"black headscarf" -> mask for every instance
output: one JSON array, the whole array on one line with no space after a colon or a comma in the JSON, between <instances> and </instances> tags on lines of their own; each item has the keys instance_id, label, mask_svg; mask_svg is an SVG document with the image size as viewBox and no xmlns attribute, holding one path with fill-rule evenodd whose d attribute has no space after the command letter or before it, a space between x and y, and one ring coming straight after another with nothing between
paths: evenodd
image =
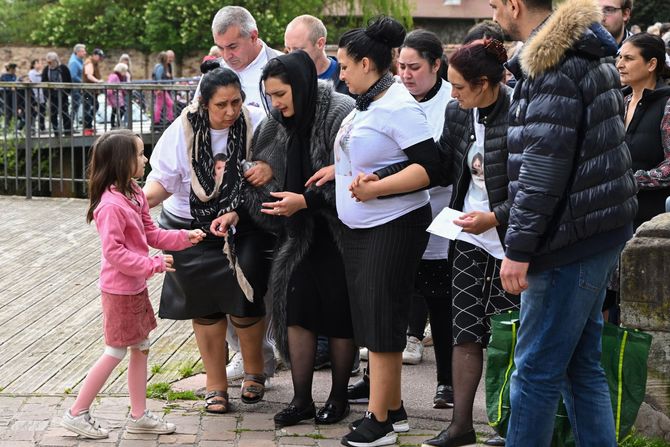
<instances>
[{"instance_id":1,"label":"black headscarf","mask_svg":"<svg viewBox=\"0 0 670 447\"><path fill-rule=\"evenodd\" d=\"M286 128L289 137L286 154L287 158L285 184L285 190L297 193L304 193L304 185L308 178L313 174L310 157L310 138L316 110L317 92L317 77L315 65L309 56L303 51L297 51L284 55L279 56L275 59L285 67L288 80L292 90L292 94L294 113L292 117L286 118L277 110L272 110L270 115Z\"/></svg>"}]
</instances>

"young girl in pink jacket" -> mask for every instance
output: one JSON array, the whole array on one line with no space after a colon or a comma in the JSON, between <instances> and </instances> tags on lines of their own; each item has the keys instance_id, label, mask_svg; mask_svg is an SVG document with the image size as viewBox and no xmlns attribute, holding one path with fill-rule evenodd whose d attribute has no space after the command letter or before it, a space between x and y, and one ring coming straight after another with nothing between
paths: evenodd
<instances>
[{"instance_id":1,"label":"young girl in pink jacket","mask_svg":"<svg viewBox=\"0 0 670 447\"><path fill-rule=\"evenodd\" d=\"M85 438L98 439L106 438L109 434L89 413L90 405L114 369L121 362L130 346L130 359L127 373L131 407L131 414L126 428L129 433L172 434L176 429L174 424L166 422L146 409L147 359L150 345L149 332L157 327L154 312L148 297L146 280L156 273L173 270L173 259L171 255L149 256L149 246L166 250L181 250L201 241L205 234L200 230L163 230L156 227L149 213L149 208L143 192L134 179L143 177L146 159L142 140L128 129L106 132L94 143L89 168L88 190L90 201L87 217L88 224L94 220L101 239L102 251L100 281L105 349L103 354L90 370L73 405L63 416L62 426Z\"/></svg>"}]
</instances>

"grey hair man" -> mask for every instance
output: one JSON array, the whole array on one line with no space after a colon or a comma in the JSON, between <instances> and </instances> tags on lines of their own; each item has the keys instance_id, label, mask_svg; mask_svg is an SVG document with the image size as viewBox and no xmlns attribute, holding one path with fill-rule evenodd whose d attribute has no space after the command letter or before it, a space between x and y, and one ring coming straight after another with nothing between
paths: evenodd
<instances>
[{"instance_id":1,"label":"grey hair man","mask_svg":"<svg viewBox=\"0 0 670 447\"><path fill-rule=\"evenodd\" d=\"M212 31L214 43L219 47L223 59L220 65L231 69L237 73L241 81L242 88L246 96L245 104L258 107L262 104L259 84L262 71L267 61L282 53L269 47L260 39L256 21L248 10L239 6L226 6L218 11L212 22Z\"/></svg>"},{"instance_id":2,"label":"grey hair man","mask_svg":"<svg viewBox=\"0 0 670 447\"><path fill-rule=\"evenodd\" d=\"M340 67L336 58L327 56L325 49L327 38L327 31L322 21L316 17L309 15L302 15L295 18L287 25L284 36L284 41L286 49L290 52L297 50L303 50L309 55L315 65L317 74L319 79L330 80L334 83L335 90L340 93L349 94L348 88L344 82L339 79Z\"/></svg>"}]
</instances>

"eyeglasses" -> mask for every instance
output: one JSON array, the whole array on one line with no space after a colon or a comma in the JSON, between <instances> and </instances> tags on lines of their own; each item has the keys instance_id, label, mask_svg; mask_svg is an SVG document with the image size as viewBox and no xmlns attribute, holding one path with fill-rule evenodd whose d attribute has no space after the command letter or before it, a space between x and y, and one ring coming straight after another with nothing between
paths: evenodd
<instances>
[{"instance_id":1,"label":"eyeglasses","mask_svg":"<svg viewBox=\"0 0 670 447\"><path fill-rule=\"evenodd\" d=\"M618 7L620 8L609 6L605 6L607 7L603 7L602 10L603 15L607 16L617 13L615 12L623 9L623 7Z\"/></svg>"}]
</instances>

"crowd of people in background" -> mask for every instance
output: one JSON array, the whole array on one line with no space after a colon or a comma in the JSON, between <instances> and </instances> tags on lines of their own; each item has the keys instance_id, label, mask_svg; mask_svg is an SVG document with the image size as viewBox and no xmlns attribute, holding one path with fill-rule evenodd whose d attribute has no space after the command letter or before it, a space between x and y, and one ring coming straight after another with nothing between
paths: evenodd
<instances>
[{"instance_id":1,"label":"crowd of people in background","mask_svg":"<svg viewBox=\"0 0 670 447\"><path fill-rule=\"evenodd\" d=\"M603 320L617 321L617 263L623 246L640 224L661 213L670 190L670 23L653 25L645 32L632 33L632 0L568 0L553 11L551 0L490 0L494 18L471 28L459 48L447 59L438 36L424 29L407 32L397 20L379 16L365 27L349 30L338 39L336 57L326 55L327 30L319 18L299 15L286 26L283 54L262 42L253 14L239 6L222 7L211 22L214 45L202 61L202 74L194 99L178 114L171 93L157 90L152 117L153 125L167 125L150 158L151 171L142 191L131 178L142 176L146 159L134 135L116 131L102 136L95 144L91 172L102 172L113 161L101 157L115 145L124 148L128 173L92 197L88 220L95 220L106 250L141 251L148 269L139 280L124 258L102 263L103 316L115 322L124 311L117 296L143 305L140 336L120 338L119 327L104 325L106 349L72 407L63 417L63 426L85 437L100 439L109 434L89 413L91 401L129 348L138 369L146 370L147 336L156 323L146 293L146 276L165 271L158 316L191 322L206 372L205 411L222 415L230 410L229 381L241 379L241 402L260 403L279 362L290 366L294 397L273 418L279 428L309 420L329 425L347 418L353 403L367 403L365 416L352 422L341 443L355 447L391 445L411 427L401 394L402 365L420 363L429 320L436 361L435 395L429 407L454 409L449 426L422 446L454 447L476 443L472 409L482 373L493 315L519 310L520 324L511 387L511 416L506 438L487 439L485 445L550 446L557 402L564 400L578 445L616 446L614 422L605 375L599 363ZM56 95L35 94L36 114L49 110L53 130L70 134L81 103L84 135L93 135L98 91L75 86ZM105 53L77 44L66 67L53 52L31 64L30 81L104 83L99 64ZM138 393L144 375L129 374L132 433L172 433L177 427L148 412ZM134 238L125 249L116 223L103 219L112 204L144 216L133 224ZM459 236L450 240L425 232L432 219L447 206L458 213ZM312 397L313 370L331 367L331 388L327 401L318 409ZM151 74L154 82L174 80L174 52L161 52ZM121 127L129 102L119 91L107 90L107 100L113 107L112 124ZM131 59L124 54L105 80L113 84L131 81ZM146 244L166 249L164 257L146 258ZM359 357L369 362L362 378L349 385L350 376L359 372ZM146 215L162 203L158 230ZM9 64L2 80L16 80L15 64ZM104 183L92 174L91 185ZM517 42L504 46L504 36Z\"/></svg>"},{"instance_id":2,"label":"crowd of people in background","mask_svg":"<svg viewBox=\"0 0 670 447\"><path fill-rule=\"evenodd\" d=\"M83 136L91 136L96 134L96 122L100 120L98 115L101 104L109 109L109 120L111 128L124 127L127 123L127 109L133 102L137 102L143 112L146 108L146 100L140 90L124 90L115 88L95 89L78 86L53 88L32 88L31 109L31 116L38 124L33 130L42 133L52 132L56 136L72 134L74 128L81 129ZM80 43L75 45L67 63L62 63L57 53L52 51L47 52L44 58L30 60L30 70L26 76L17 75L17 63L6 63L5 72L0 77L2 82L25 82L38 83L43 82L73 84L120 84L142 79L133 76L131 58L127 53L121 54L111 72L106 75L102 73L101 64L106 55L102 49L96 47L89 55L86 45ZM17 129L22 130L25 124L25 111L28 107L22 90L5 89L0 89L0 114L4 116L5 128L15 119ZM174 93L159 89L151 100L154 108L152 115L156 117L156 124L169 124L182 109L176 108L173 99ZM172 82L175 62L175 53L171 50L158 53L156 65L152 72L151 79L160 82ZM44 124L48 116L51 124L50 129ZM99 97L100 93L104 93L104 100Z\"/></svg>"}]
</instances>

